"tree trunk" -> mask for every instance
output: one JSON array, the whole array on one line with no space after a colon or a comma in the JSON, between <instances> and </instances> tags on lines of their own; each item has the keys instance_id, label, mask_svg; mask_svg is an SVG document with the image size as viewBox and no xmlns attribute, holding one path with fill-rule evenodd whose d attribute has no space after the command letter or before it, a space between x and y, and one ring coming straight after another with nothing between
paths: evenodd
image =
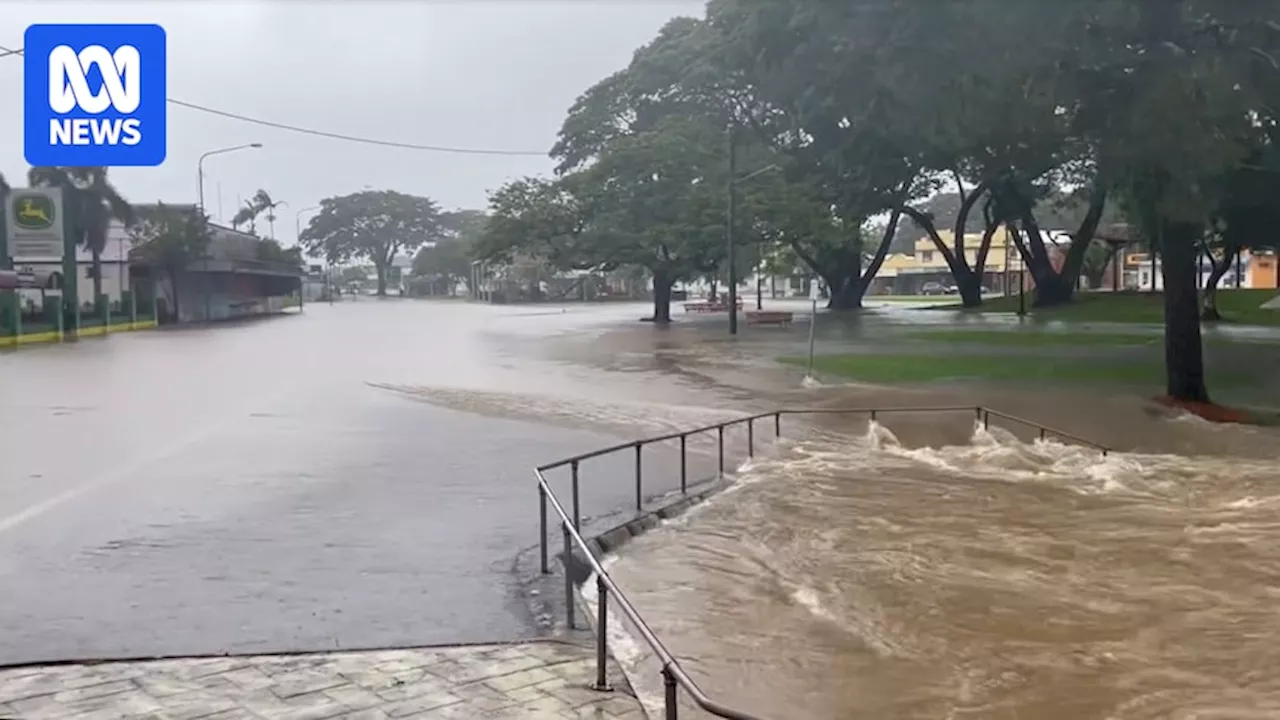
<instances>
[{"instance_id":1,"label":"tree trunk","mask_svg":"<svg viewBox=\"0 0 1280 720\"><path fill-rule=\"evenodd\" d=\"M660 324L666 324L671 322L671 303L672 289L674 285L674 278L663 272L655 272L653 276L653 294L654 310L652 322Z\"/></svg>"},{"instance_id":2,"label":"tree trunk","mask_svg":"<svg viewBox=\"0 0 1280 720\"><path fill-rule=\"evenodd\" d=\"M375 265L377 286L376 293L378 297L386 297L387 281L387 268L382 264Z\"/></svg>"},{"instance_id":3,"label":"tree trunk","mask_svg":"<svg viewBox=\"0 0 1280 720\"><path fill-rule=\"evenodd\" d=\"M861 302L866 289L858 279L847 276L832 276L823 274L823 278L831 292L827 308L831 310L851 310L861 308Z\"/></svg>"},{"instance_id":4,"label":"tree trunk","mask_svg":"<svg viewBox=\"0 0 1280 720\"><path fill-rule=\"evenodd\" d=\"M96 311L102 292L102 269L101 252L95 249L92 252L93 287L93 304Z\"/></svg>"},{"instance_id":5,"label":"tree trunk","mask_svg":"<svg viewBox=\"0 0 1280 720\"><path fill-rule=\"evenodd\" d=\"M980 276L966 272L963 277L956 276L957 288L961 301L963 307L970 308L981 306L982 300L981 285Z\"/></svg>"},{"instance_id":6,"label":"tree trunk","mask_svg":"<svg viewBox=\"0 0 1280 720\"><path fill-rule=\"evenodd\" d=\"M170 286L173 296L172 318L175 323L181 322L178 277L178 272L176 268L169 268L167 272L170 282ZM153 293L159 293L160 284L155 283L153 287ZM160 325L160 317L155 317L156 323Z\"/></svg>"},{"instance_id":7,"label":"tree trunk","mask_svg":"<svg viewBox=\"0 0 1280 720\"><path fill-rule=\"evenodd\" d=\"M1200 238L1202 229L1199 225L1188 223L1164 223L1162 235L1162 269L1164 289L1165 335L1165 356L1167 379L1167 395L1176 400L1203 403L1210 402L1204 376L1203 353L1196 282L1197 268L1196 245Z\"/></svg>"},{"instance_id":8,"label":"tree trunk","mask_svg":"<svg viewBox=\"0 0 1280 720\"><path fill-rule=\"evenodd\" d=\"M1036 281L1035 296L1032 306L1038 308L1064 304L1070 302L1074 294L1075 284L1064 276L1056 273L1042 274L1038 278L1034 272L1033 275Z\"/></svg>"},{"instance_id":9,"label":"tree trunk","mask_svg":"<svg viewBox=\"0 0 1280 720\"><path fill-rule=\"evenodd\" d=\"M1204 288L1201 319L1205 321L1220 321L1222 318L1217 306L1217 297L1218 285L1231 266L1230 255L1225 252L1221 263L1210 256L1212 271Z\"/></svg>"}]
</instances>

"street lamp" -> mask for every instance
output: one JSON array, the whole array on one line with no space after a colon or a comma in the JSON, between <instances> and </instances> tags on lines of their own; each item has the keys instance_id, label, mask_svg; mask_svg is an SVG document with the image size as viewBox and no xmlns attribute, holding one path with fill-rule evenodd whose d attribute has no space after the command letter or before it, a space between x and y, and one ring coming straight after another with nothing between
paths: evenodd
<instances>
[{"instance_id":1,"label":"street lamp","mask_svg":"<svg viewBox=\"0 0 1280 720\"><path fill-rule=\"evenodd\" d=\"M300 245L300 236L301 232L300 221L302 214L308 212L320 209L320 206L312 206L298 210L295 214L295 243Z\"/></svg>"},{"instance_id":2,"label":"street lamp","mask_svg":"<svg viewBox=\"0 0 1280 720\"><path fill-rule=\"evenodd\" d=\"M199 208L203 215L205 208L203 178L204 180L203 166L203 162L206 158L214 155L228 153L246 149L259 149L264 146L260 143L252 143L248 144L240 145L213 150L206 152L199 157L197 165L198 173L198 186Z\"/></svg>"},{"instance_id":3,"label":"street lamp","mask_svg":"<svg viewBox=\"0 0 1280 720\"><path fill-rule=\"evenodd\" d=\"M728 275L727 283L728 295L727 302L729 314L729 334L737 335L737 291L735 240L736 188L738 184L754 178L767 172L779 169L777 165L771 164L741 177L737 177L735 124L731 121L727 129L728 145L728 205L726 223L726 232Z\"/></svg>"}]
</instances>

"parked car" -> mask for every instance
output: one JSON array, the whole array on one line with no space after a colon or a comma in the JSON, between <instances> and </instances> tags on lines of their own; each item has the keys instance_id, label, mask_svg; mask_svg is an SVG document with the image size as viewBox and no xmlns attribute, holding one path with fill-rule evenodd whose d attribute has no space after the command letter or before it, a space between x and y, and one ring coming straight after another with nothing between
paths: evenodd
<instances>
[{"instance_id":1,"label":"parked car","mask_svg":"<svg viewBox=\"0 0 1280 720\"><path fill-rule=\"evenodd\" d=\"M938 282L931 281L924 283L920 293L927 296L932 295L942 295L947 293L947 288Z\"/></svg>"}]
</instances>

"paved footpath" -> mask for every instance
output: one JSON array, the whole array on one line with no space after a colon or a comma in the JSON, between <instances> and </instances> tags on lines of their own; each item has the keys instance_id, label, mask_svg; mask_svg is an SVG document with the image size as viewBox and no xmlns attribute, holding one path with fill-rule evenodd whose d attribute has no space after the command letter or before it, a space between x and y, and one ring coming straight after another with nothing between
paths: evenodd
<instances>
[{"instance_id":1,"label":"paved footpath","mask_svg":"<svg viewBox=\"0 0 1280 720\"><path fill-rule=\"evenodd\" d=\"M551 641L514 644L293 655L228 657L34 666L0 669L0 719L61 720L117 720L134 717L161 720L309 720L460 719L464 718L646 720L619 668L611 662L609 674L616 691L600 693L589 688L595 677L593 651L583 646Z\"/></svg>"}]
</instances>

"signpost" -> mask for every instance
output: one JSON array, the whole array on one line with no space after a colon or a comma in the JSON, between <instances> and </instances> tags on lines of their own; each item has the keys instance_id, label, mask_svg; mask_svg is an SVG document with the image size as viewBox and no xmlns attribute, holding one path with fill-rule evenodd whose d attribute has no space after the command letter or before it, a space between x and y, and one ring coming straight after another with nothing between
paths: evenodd
<instances>
[{"instance_id":1,"label":"signpost","mask_svg":"<svg viewBox=\"0 0 1280 720\"><path fill-rule=\"evenodd\" d=\"M819 283L816 277L810 280L811 317L809 333L808 348L808 367L806 379L812 380L813 375L817 306L819 298Z\"/></svg>"},{"instance_id":2,"label":"signpost","mask_svg":"<svg viewBox=\"0 0 1280 720\"><path fill-rule=\"evenodd\" d=\"M47 263L62 262L65 254L65 235L62 215L63 207L61 188L31 188L13 190L9 196L6 211L6 245L14 264Z\"/></svg>"},{"instance_id":3,"label":"signpost","mask_svg":"<svg viewBox=\"0 0 1280 720\"><path fill-rule=\"evenodd\" d=\"M68 279L61 286L61 310L58 314L60 334L64 328L66 316L74 313L76 332L79 328L78 285L79 272L73 235L70 229L70 219L65 213L64 200L61 188L14 188L6 200L3 214L5 221L2 266L6 268L16 265L42 265L61 264L61 277ZM34 275L34 271L23 274Z\"/></svg>"}]
</instances>

